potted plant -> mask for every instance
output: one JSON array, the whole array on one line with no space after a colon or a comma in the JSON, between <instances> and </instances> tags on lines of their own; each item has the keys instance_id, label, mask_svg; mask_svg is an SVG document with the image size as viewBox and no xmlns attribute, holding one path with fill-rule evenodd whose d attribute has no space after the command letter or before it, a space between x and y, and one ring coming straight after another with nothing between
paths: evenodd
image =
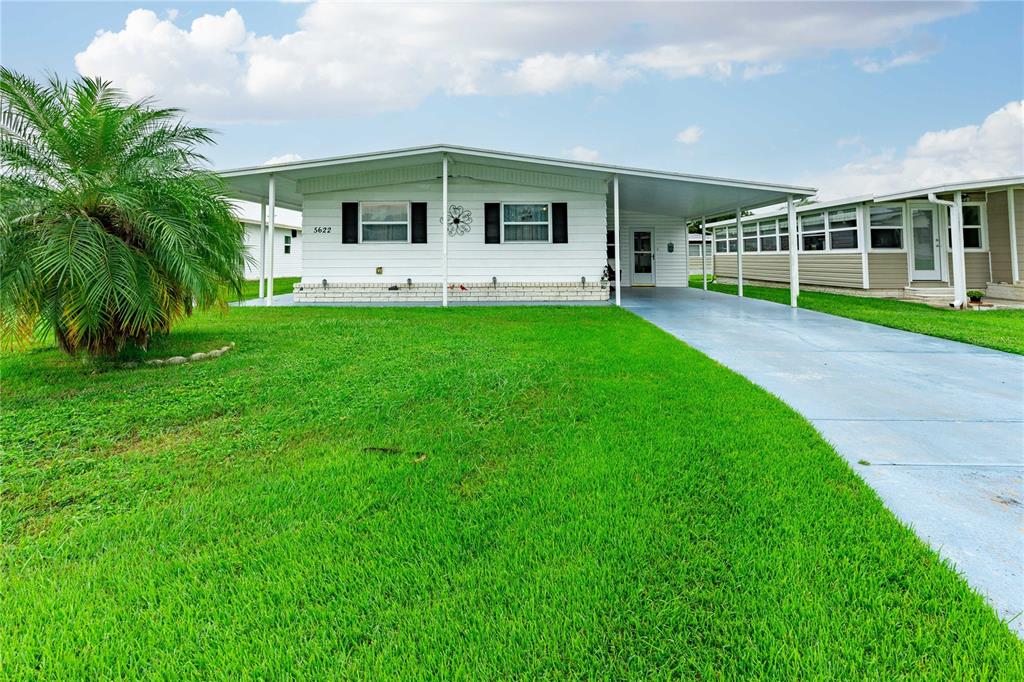
<instances>
[{"instance_id":1,"label":"potted plant","mask_svg":"<svg viewBox=\"0 0 1024 682\"><path fill-rule=\"evenodd\" d=\"M982 300L985 295L983 291L975 290L968 290L966 293L971 303L978 304L982 303Z\"/></svg>"}]
</instances>

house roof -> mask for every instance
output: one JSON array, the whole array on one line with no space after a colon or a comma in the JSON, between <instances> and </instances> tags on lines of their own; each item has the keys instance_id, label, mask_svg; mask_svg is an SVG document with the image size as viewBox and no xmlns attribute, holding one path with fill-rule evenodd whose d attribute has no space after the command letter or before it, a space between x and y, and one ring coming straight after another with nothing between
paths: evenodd
<instances>
[{"instance_id":1,"label":"house roof","mask_svg":"<svg viewBox=\"0 0 1024 682\"><path fill-rule=\"evenodd\" d=\"M948 194L957 191L990 190L1024 185L1024 176L1010 176L1000 178L952 183L930 187L907 190L895 193L880 195L869 194L843 198L826 202L812 203L796 207L797 213L806 213L843 206L865 203L881 203L918 198L926 199L929 193ZM780 209L742 217L743 223L774 218L786 215L786 209ZM706 224L710 228L735 224L735 218L722 220Z\"/></svg>"},{"instance_id":2,"label":"house roof","mask_svg":"<svg viewBox=\"0 0 1024 682\"><path fill-rule=\"evenodd\" d=\"M740 207L746 209L775 204L785 200L787 195L798 197L813 195L816 190L808 187L696 175L598 163L578 161L444 144L224 170L219 173L225 180L230 194L236 198L266 203L269 176L275 176L275 201L278 206L301 211L303 190L300 184L319 178L358 172L394 170L398 168L436 163L438 178L442 156L448 155L452 177L476 177L481 169L500 168L527 173L544 173L549 178L573 178L608 183L614 175L619 177L621 210L692 218Z\"/></svg>"},{"instance_id":3,"label":"house roof","mask_svg":"<svg viewBox=\"0 0 1024 682\"><path fill-rule=\"evenodd\" d=\"M286 230L288 229L302 231L302 226L280 223L275 220L275 229L282 229ZM242 224L260 227L260 221L252 218L241 217L239 220Z\"/></svg>"}]
</instances>

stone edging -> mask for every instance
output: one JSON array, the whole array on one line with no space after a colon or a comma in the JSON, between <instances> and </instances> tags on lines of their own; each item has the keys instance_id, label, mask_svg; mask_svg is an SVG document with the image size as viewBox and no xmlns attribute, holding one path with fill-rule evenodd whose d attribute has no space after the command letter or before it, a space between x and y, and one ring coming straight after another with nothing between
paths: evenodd
<instances>
[{"instance_id":1,"label":"stone edging","mask_svg":"<svg viewBox=\"0 0 1024 682\"><path fill-rule=\"evenodd\" d=\"M208 352L200 352L194 353L188 357L180 356L174 356L163 359L152 359L144 361L145 365L153 366L174 365L178 365L220 357L235 347L235 342L231 343L221 348L212 350ZM131 368L138 367L140 363L136 362L126 362L121 365L122 368Z\"/></svg>"}]
</instances>

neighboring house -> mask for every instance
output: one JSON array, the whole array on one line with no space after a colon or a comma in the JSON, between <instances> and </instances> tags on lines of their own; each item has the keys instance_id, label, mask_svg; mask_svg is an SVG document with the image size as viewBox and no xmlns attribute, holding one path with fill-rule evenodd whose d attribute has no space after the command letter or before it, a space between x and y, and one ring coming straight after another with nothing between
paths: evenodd
<instances>
[{"instance_id":1,"label":"neighboring house","mask_svg":"<svg viewBox=\"0 0 1024 682\"><path fill-rule=\"evenodd\" d=\"M714 274L714 245L712 236L708 233L703 250L701 246L701 235L698 233L689 233L688 261L689 273L691 276L700 275L706 273L709 277ZM704 255L704 269L702 270L701 256Z\"/></svg>"},{"instance_id":2,"label":"neighboring house","mask_svg":"<svg viewBox=\"0 0 1024 682\"><path fill-rule=\"evenodd\" d=\"M273 242L274 252L274 267L275 275L281 277L299 277L302 273L302 228L283 225L275 225ZM260 276L260 264L261 260L260 247L260 222L244 218L240 220L245 228L245 244L247 260L245 267L245 280L258 280Z\"/></svg>"},{"instance_id":3,"label":"neighboring house","mask_svg":"<svg viewBox=\"0 0 1024 682\"><path fill-rule=\"evenodd\" d=\"M959 193L962 217L965 288L987 290L990 296L1024 299L1019 256L1024 254L1024 176L951 184L883 195L863 196L822 203L813 203L795 208L799 225L799 284L877 296L954 299L955 250L950 229L951 206ZM714 238L714 270L720 279L737 279L738 250L741 245L744 282L789 283L790 230L785 209L742 218L742 246L734 218L707 225Z\"/></svg>"},{"instance_id":4,"label":"neighboring house","mask_svg":"<svg viewBox=\"0 0 1024 682\"><path fill-rule=\"evenodd\" d=\"M466 300L605 300L610 296L605 266L621 263L617 279L624 286L687 287L688 257L686 222L731 210L756 208L813 195L814 189L689 175L446 145L431 146L239 169L221 173L232 196L267 205L303 211L302 282L294 287L297 301ZM276 260L272 275L281 276Z\"/></svg>"}]
</instances>

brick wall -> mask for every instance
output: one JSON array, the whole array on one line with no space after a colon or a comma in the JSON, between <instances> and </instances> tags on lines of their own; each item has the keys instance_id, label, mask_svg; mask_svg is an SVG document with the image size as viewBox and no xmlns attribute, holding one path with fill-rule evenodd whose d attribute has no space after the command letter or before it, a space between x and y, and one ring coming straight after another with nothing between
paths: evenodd
<instances>
[{"instance_id":1,"label":"brick wall","mask_svg":"<svg viewBox=\"0 0 1024 682\"><path fill-rule=\"evenodd\" d=\"M452 284L449 289L450 302L471 301L514 302L521 301L598 301L607 300L609 296L608 283L592 282L500 282L496 284ZM415 283L411 285L391 285L384 283L330 283L326 284L294 284L294 298L295 302L352 303L362 302L437 301L441 299L441 283Z\"/></svg>"}]
</instances>

